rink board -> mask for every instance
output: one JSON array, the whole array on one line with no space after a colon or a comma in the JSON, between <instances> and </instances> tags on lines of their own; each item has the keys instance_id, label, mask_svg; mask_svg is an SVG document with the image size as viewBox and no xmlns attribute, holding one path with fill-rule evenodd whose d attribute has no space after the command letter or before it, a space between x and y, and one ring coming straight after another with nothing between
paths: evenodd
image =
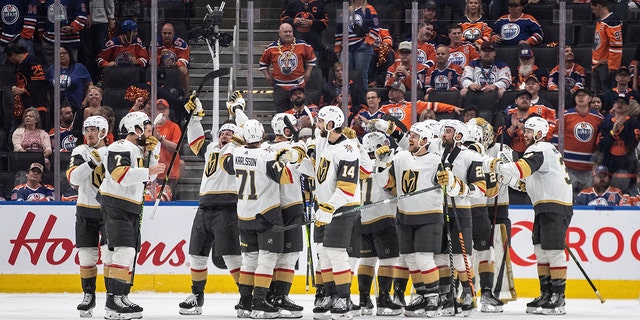
<instances>
[{"instance_id":1,"label":"rink board","mask_svg":"<svg viewBox=\"0 0 640 320\"><path fill-rule=\"evenodd\" d=\"M79 284L77 251L74 247L75 206L67 204L52 204L18 205L4 202L0 206L1 221L0 226L0 292L79 292ZM567 242L604 298L638 298L640 288L640 209L622 208L594 210L581 207L574 210L574 216L568 233ZM188 292L190 288L190 275L188 251L188 241L192 222L197 206L197 202L184 202L171 205L160 205L153 221L148 218L152 204L146 205L142 227L142 248L137 261L134 290L165 292ZM531 242L533 211L531 207L514 205L509 212L513 224L511 256L518 297L536 296L538 292L535 259ZM575 298L594 298L593 292L577 267L567 254L568 264L568 283L567 296ZM226 270L217 269L210 262L207 292L236 292L236 288ZM292 292L305 293L306 253L302 251L300 267L296 274ZM104 290L103 284L98 280L99 290ZM352 286L355 293L358 286Z\"/></svg>"}]
</instances>

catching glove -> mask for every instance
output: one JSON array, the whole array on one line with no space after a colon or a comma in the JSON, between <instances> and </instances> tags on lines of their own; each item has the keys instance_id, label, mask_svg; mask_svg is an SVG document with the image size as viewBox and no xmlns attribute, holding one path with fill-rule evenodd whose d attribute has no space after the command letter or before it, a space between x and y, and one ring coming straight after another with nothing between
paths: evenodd
<instances>
[{"instance_id":1,"label":"catching glove","mask_svg":"<svg viewBox=\"0 0 640 320\"><path fill-rule=\"evenodd\" d=\"M159 144L159 140L154 136L150 136L146 138L145 146L145 150L148 152L155 150L158 144Z\"/></svg>"},{"instance_id":2,"label":"catching glove","mask_svg":"<svg viewBox=\"0 0 640 320\"><path fill-rule=\"evenodd\" d=\"M231 116L233 116L236 114L236 110L244 110L246 105L246 103L240 91L234 91L232 95L230 96L228 101L226 103L228 111Z\"/></svg>"}]
</instances>

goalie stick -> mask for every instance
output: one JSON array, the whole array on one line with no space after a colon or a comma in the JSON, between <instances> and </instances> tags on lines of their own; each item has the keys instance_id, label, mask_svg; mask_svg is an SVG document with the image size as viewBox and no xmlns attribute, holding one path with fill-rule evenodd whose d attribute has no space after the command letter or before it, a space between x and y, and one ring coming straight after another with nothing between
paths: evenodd
<instances>
[{"instance_id":1,"label":"goalie stick","mask_svg":"<svg viewBox=\"0 0 640 320\"><path fill-rule=\"evenodd\" d=\"M159 191L156 198L152 211L150 215L150 220L153 220L158 207L163 192L169 179L169 174L175 162L176 158L182 147L187 128L194 112L195 108L190 111L185 123L181 129L181 137L172 155L171 160L167 169L167 173ZM222 68L215 70L208 73L203 77L200 84L197 89L194 93L196 97L198 97L204 85L208 82L212 80L229 74L229 68Z\"/></svg>"}]
</instances>

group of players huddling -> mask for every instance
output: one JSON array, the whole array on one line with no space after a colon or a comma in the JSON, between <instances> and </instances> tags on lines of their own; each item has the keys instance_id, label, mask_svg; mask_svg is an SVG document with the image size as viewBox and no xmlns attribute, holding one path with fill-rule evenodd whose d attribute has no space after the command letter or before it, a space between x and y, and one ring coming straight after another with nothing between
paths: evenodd
<instances>
[{"instance_id":1,"label":"group of players huddling","mask_svg":"<svg viewBox=\"0 0 640 320\"><path fill-rule=\"evenodd\" d=\"M205 160L198 208L192 226L189 247L193 293L178 306L180 315L202 315L209 256L213 250L223 261L237 285L241 297L235 308L239 318L301 318L304 309L289 298L295 266L304 245L304 234L315 243L316 295L313 311L314 319L348 319L360 315L428 317L468 315L475 309L477 292L482 312L502 313L503 302L494 296L494 250L493 230L503 224L510 231L507 186L527 191L535 208L533 242L536 255L541 295L527 304L527 313L565 314L566 263L563 249L566 230L572 217L572 188L559 151L543 140L549 129L547 121L537 116L526 120L524 134L528 147L521 159L513 160L511 148L496 142L494 128L480 117L466 124L458 120L429 120L415 123L404 133L393 120L371 119L361 143L345 122L345 113L337 106L324 106L310 121L316 126L311 137L299 138L294 115L277 113L270 122L276 139L264 142L264 126L244 113L245 100L236 92L226 104L233 119L223 123L212 141L207 140L201 122L204 113L200 101L194 94L184 107L191 116L185 133L191 150ZM139 227L142 210L144 184L166 169L157 161L160 146L152 134L152 123L143 112L131 112L122 119L119 129L127 136L106 147L107 120L97 115L85 119L83 131L87 143L75 149L67 175L71 183L79 187L76 226L76 235L84 300L78 307L81 317L91 317L94 306L99 245L104 268L104 276L107 294L105 319L141 319L143 308L128 300L137 249L140 243ZM360 303L351 303L351 284L356 265ZM404 298L409 277L413 285L410 301ZM376 289L376 309L369 294L373 283ZM476 260L478 277L472 266Z\"/></svg>"}]
</instances>

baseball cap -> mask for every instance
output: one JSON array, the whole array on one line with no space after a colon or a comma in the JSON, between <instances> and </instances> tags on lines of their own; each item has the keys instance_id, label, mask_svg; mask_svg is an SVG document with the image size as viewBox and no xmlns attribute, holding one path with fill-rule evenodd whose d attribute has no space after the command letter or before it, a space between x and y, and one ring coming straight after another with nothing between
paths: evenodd
<instances>
[{"instance_id":1,"label":"baseball cap","mask_svg":"<svg viewBox=\"0 0 640 320\"><path fill-rule=\"evenodd\" d=\"M628 95L624 93L619 93L617 97L615 99L616 101L620 100L624 100L627 104L629 104L629 100L630 100Z\"/></svg>"},{"instance_id":2,"label":"baseball cap","mask_svg":"<svg viewBox=\"0 0 640 320\"><path fill-rule=\"evenodd\" d=\"M594 170L593 175L597 175L601 173L606 173L608 174L609 172L607 167L603 165L598 165Z\"/></svg>"},{"instance_id":3,"label":"baseball cap","mask_svg":"<svg viewBox=\"0 0 640 320\"><path fill-rule=\"evenodd\" d=\"M525 83L529 81L530 80L534 80L539 83L540 83L540 79L538 79L538 77L534 74L533 73L531 74L525 79Z\"/></svg>"},{"instance_id":4,"label":"baseball cap","mask_svg":"<svg viewBox=\"0 0 640 320\"><path fill-rule=\"evenodd\" d=\"M583 92L588 95L591 96L591 91L587 88L583 87L578 89L577 89L574 94L574 97L580 93L581 92Z\"/></svg>"},{"instance_id":5,"label":"baseball cap","mask_svg":"<svg viewBox=\"0 0 640 320\"><path fill-rule=\"evenodd\" d=\"M622 73L626 75L630 75L630 73L629 69L625 66L621 66L618 70L616 74L618 75Z\"/></svg>"},{"instance_id":6,"label":"baseball cap","mask_svg":"<svg viewBox=\"0 0 640 320\"><path fill-rule=\"evenodd\" d=\"M484 41L481 46L480 49L482 51L495 51L495 47L494 46L491 42L487 41Z\"/></svg>"},{"instance_id":7,"label":"baseball cap","mask_svg":"<svg viewBox=\"0 0 640 320\"><path fill-rule=\"evenodd\" d=\"M37 169L41 171L39 172L43 172L44 170L44 166L42 164L35 162L30 165L29 170L30 171L34 169Z\"/></svg>"},{"instance_id":8,"label":"baseball cap","mask_svg":"<svg viewBox=\"0 0 640 320\"><path fill-rule=\"evenodd\" d=\"M529 91L525 90L519 90L516 95L516 99L517 98L523 95L527 95L529 98L530 99L532 98L532 94Z\"/></svg>"},{"instance_id":9,"label":"baseball cap","mask_svg":"<svg viewBox=\"0 0 640 320\"><path fill-rule=\"evenodd\" d=\"M156 106L159 108L168 108L170 107L168 102L164 99L161 98L156 101Z\"/></svg>"},{"instance_id":10,"label":"baseball cap","mask_svg":"<svg viewBox=\"0 0 640 320\"><path fill-rule=\"evenodd\" d=\"M523 48L521 49L520 50L520 55L519 53L520 58L530 58L534 57L534 54L531 48Z\"/></svg>"},{"instance_id":11,"label":"baseball cap","mask_svg":"<svg viewBox=\"0 0 640 320\"><path fill-rule=\"evenodd\" d=\"M433 9L437 8L437 6L435 2L436 1L430 0L429 0L425 2L424 7L426 9Z\"/></svg>"},{"instance_id":12,"label":"baseball cap","mask_svg":"<svg viewBox=\"0 0 640 320\"><path fill-rule=\"evenodd\" d=\"M402 93L406 93L406 89L405 85L402 82L396 81L389 85L388 87L392 89L400 90Z\"/></svg>"},{"instance_id":13,"label":"baseball cap","mask_svg":"<svg viewBox=\"0 0 640 320\"><path fill-rule=\"evenodd\" d=\"M289 92L289 97L291 97L295 91L303 91L301 92L305 93L305 91L304 87L298 86L296 86L292 88Z\"/></svg>"},{"instance_id":14,"label":"baseball cap","mask_svg":"<svg viewBox=\"0 0 640 320\"><path fill-rule=\"evenodd\" d=\"M401 51L406 50L411 51L412 49L412 43L408 41L404 41L400 43L398 47L398 51Z\"/></svg>"}]
</instances>

